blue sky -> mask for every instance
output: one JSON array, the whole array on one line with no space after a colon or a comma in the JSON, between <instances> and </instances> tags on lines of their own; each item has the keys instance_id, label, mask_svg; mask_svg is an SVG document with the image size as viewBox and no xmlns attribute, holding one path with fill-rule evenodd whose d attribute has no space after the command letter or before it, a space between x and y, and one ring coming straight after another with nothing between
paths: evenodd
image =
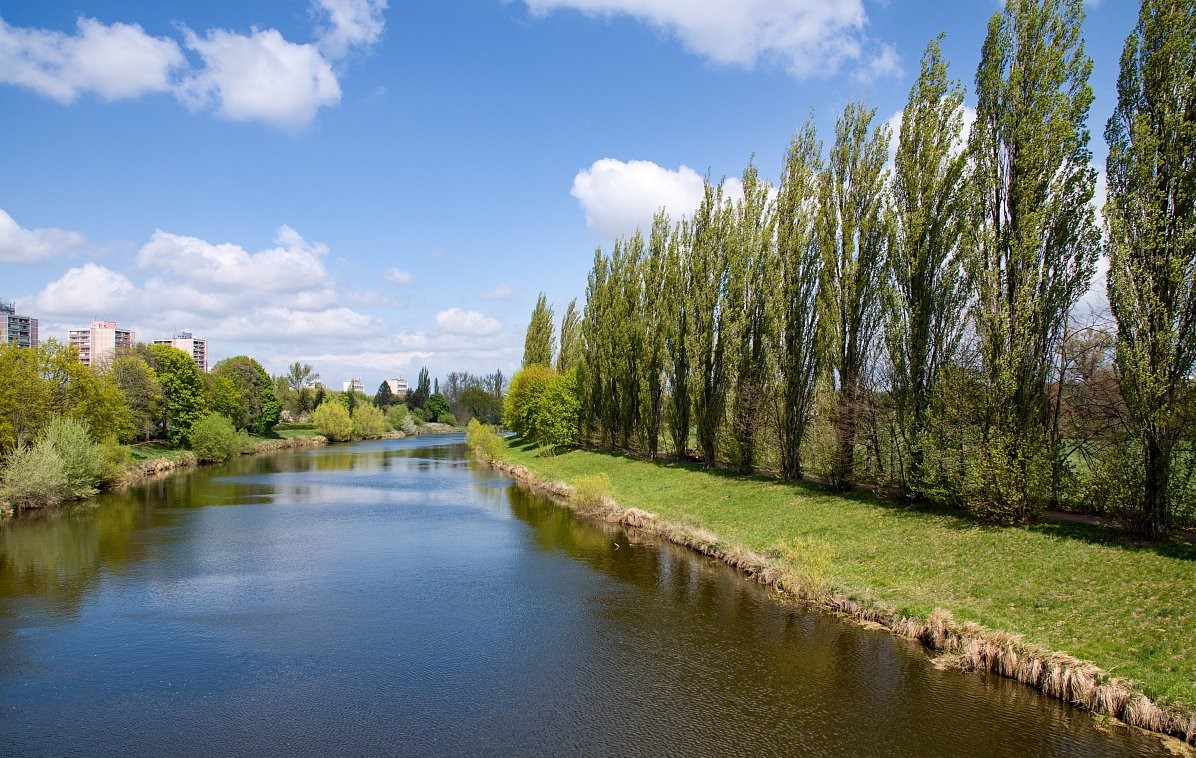
<instances>
[{"instance_id":1,"label":"blue sky","mask_svg":"<svg viewBox=\"0 0 1196 758\"><path fill-rule=\"evenodd\" d=\"M116 320L146 341L185 327L210 340L213 358L250 353L276 374L296 359L313 364L329 384L360 376L371 393L386 376L459 371L512 373L521 358L523 332L538 291L546 291L559 316L571 298L582 296L593 252L667 204L677 216L689 211L702 175L737 176L753 153L764 177L775 181L785 147L798 124L811 112L826 142L846 101L863 98L885 120L900 112L926 42L942 30L952 71L970 90L993 0L739 0L434 0L292 0L191 3L172 0L0 3L0 295L41 320L42 336L59 336L98 317ZM1090 123L1097 166L1104 165L1103 125L1114 105L1117 60L1138 8L1129 0L1088 3L1085 34L1096 96Z\"/></svg>"}]
</instances>

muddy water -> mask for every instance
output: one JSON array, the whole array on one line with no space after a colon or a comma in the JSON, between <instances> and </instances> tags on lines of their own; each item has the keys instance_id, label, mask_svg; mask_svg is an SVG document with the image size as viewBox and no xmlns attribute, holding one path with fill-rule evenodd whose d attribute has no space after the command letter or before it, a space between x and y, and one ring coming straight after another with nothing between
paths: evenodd
<instances>
[{"instance_id":1,"label":"muddy water","mask_svg":"<svg viewBox=\"0 0 1196 758\"><path fill-rule=\"evenodd\" d=\"M294 452L178 474L66 511L11 520L0 528L0 756L323 755L535 755L1058 756L1151 755L1163 751L1159 739L1118 727L1100 727L1090 716L998 678L936 671L915 644L776 602L768 591L686 551L588 523L464 459L459 437L379 442Z\"/></svg>"}]
</instances>

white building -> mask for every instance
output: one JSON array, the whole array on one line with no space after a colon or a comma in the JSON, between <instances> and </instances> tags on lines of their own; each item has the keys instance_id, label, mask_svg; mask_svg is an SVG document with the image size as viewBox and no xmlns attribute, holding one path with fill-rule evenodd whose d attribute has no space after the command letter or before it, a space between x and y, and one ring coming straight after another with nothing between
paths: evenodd
<instances>
[{"instance_id":1,"label":"white building","mask_svg":"<svg viewBox=\"0 0 1196 758\"><path fill-rule=\"evenodd\" d=\"M36 349L39 343L38 332L38 319L16 314L14 303L0 299L0 339L7 343L15 343L20 347L28 347Z\"/></svg>"},{"instance_id":2,"label":"white building","mask_svg":"<svg viewBox=\"0 0 1196 758\"><path fill-rule=\"evenodd\" d=\"M136 340L134 331L120 329L115 321L96 320L92 322L89 329L69 331L70 344L78 349L80 362L85 365L96 367L105 367L114 358L117 349L132 349Z\"/></svg>"},{"instance_id":3,"label":"white building","mask_svg":"<svg viewBox=\"0 0 1196 758\"><path fill-rule=\"evenodd\" d=\"M343 392L349 392L350 390L364 394L365 390L363 380L356 378L343 381Z\"/></svg>"},{"instance_id":4,"label":"white building","mask_svg":"<svg viewBox=\"0 0 1196 758\"><path fill-rule=\"evenodd\" d=\"M409 386L405 377L399 376L400 377L384 380L390 389L392 394L398 398L403 399L409 391Z\"/></svg>"},{"instance_id":5,"label":"white building","mask_svg":"<svg viewBox=\"0 0 1196 758\"><path fill-rule=\"evenodd\" d=\"M170 345L192 356L200 370L206 373L208 369L208 345L207 340L195 338L190 330L179 330L172 338L158 339L154 340L153 344L161 344Z\"/></svg>"}]
</instances>

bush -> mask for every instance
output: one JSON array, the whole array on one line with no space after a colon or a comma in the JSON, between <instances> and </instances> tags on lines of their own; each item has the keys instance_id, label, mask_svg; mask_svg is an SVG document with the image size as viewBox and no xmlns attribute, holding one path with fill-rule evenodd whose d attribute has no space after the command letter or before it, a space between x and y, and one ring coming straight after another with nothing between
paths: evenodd
<instances>
[{"instance_id":1,"label":"bush","mask_svg":"<svg viewBox=\"0 0 1196 758\"><path fill-rule=\"evenodd\" d=\"M577 476L573 482L572 500L584 506L595 507L603 505L610 497L611 486L609 476L603 473L588 475Z\"/></svg>"},{"instance_id":2,"label":"bush","mask_svg":"<svg viewBox=\"0 0 1196 758\"><path fill-rule=\"evenodd\" d=\"M386 412L386 422L393 431L403 431L405 425L409 420L409 415L408 410L404 404L400 403L396 403L388 408Z\"/></svg>"},{"instance_id":3,"label":"bush","mask_svg":"<svg viewBox=\"0 0 1196 758\"><path fill-rule=\"evenodd\" d=\"M382 411L371 403L359 403L351 414L352 428L351 434L355 438L378 438L386 432L386 420Z\"/></svg>"},{"instance_id":4,"label":"bush","mask_svg":"<svg viewBox=\"0 0 1196 758\"><path fill-rule=\"evenodd\" d=\"M439 415L436 419L437 423L455 426L457 423L456 417L451 413L446 412Z\"/></svg>"},{"instance_id":5,"label":"bush","mask_svg":"<svg viewBox=\"0 0 1196 758\"><path fill-rule=\"evenodd\" d=\"M410 409L410 416L416 424L422 424L426 423L428 417L424 409L418 407Z\"/></svg>"},{"instance_id":6,"label":"bush","mask_svg":"<svg viewBox=\"0 0 1196 758\"><path fill-rule=\"evenodd\" d=\"M15 449L6 460L0 479L0 487L3 491L3 496L14 509L18 509L56 504L68 498L68 482L61 458L49 443L43 440L30 447Z\"/></svg>"},{"instance_id":7,"label":"bush","mask_svg":"<svg viewBox=\"0 0 1196 758\"><path fill-rule=\"evenodd\" d=\"M231 420L219 414L209 413L194 423L191 429L191 447L199 461L224 461L239 453L242 446L241 439Z\"/></svg>"},{"instance_id":8,"label":"bush","mask_svg":"<svg viewBox=\"0 0 1196 758\"><path fill-rule=\"evenodd\" d=\"M573 374L562 376L547 366L531 365L517 373L513 378L504 404L503 421L507 427L519 433L525 438L540 444L548 452L576 445L578 440L580 407Z\"/></svg>"},{"instance_id":9,"label":"bush","mask_svg":"<svg viewBox=\"0 0 1196 758\"><path fill-rule=\"evenodd\" d=\"M489 425L483 424L475 418L470 420L466 428L466 443L478 458L485 461L490 461L500 458L504 447L503 440L494 427Z\"/></svg>"},{"instance_id":10,"label":"bush","mask_svg":"<svg viewBox=\"0 0 1196 758\"><path fill-rule=\"evenodd\" d=\"M331 441L343 441L351 438L353 425L349 412L343 404L334 398L328 398L312 413L312 422L320 433Z\"/></svg>"},{"instance_id":11,"label":"bush","mask_svg":"<svg viewBox=\"0 0 1196 758\"><path fill-rule=\"evenodd\" d=\"M100 483L106 485L118 481L124 477L133 462L133 455L130 448L119 443L117 437L109 437L100 444L100 450L102 465L100 476Z\"/></svg>"},{"instance_id":12,"label":"bush","mask_svg":"<svg viewBox=\"0 0 1196 758\"><path fill-rule=\"evenodd\" d=\"M92 439L87 422L79 419L56 417L50 423L42 435L41 441L50 446L60 459L66 487L65 499L82 499L95 494L99 483L103 477L105 467L103 453L99 445Z\"/></svg>"}]
</instances>

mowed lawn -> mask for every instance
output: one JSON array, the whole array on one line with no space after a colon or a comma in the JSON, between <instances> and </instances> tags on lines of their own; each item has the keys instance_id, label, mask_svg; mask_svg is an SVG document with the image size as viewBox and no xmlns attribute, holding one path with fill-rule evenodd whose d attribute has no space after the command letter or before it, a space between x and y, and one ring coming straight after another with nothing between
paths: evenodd
<instances>
[{"instance_id":1,"label":"mowed lawn","mask_svg":"<svg viewBox=\"0 0 1196 758\"><path fill-rule=\"evenodd\" d=\"M1156 701L1196 705L1196 546L1186 543L1139 545L1118 530L1075 524L1044 523L1022 528L986 527L955 511L904 506L868 494L838 495L811 484L784 484L762 477L737 477L724 472L708 472L687 464L657 464L604 453L576 451L553 457L539 457L512 438L506 450L510 461L527 466L549 479L570 482L578 476L606 473L618 505L651 511L664 521L687 523L710 530L725 543L776 556L808 549L832 558L824 579L856 600L925 619L935 607L949 611L957 621L975 621L989 629L1019 634L1028 642L1091 661L1112 674L1135 682Z\"/></svg>"}]
</instances>

